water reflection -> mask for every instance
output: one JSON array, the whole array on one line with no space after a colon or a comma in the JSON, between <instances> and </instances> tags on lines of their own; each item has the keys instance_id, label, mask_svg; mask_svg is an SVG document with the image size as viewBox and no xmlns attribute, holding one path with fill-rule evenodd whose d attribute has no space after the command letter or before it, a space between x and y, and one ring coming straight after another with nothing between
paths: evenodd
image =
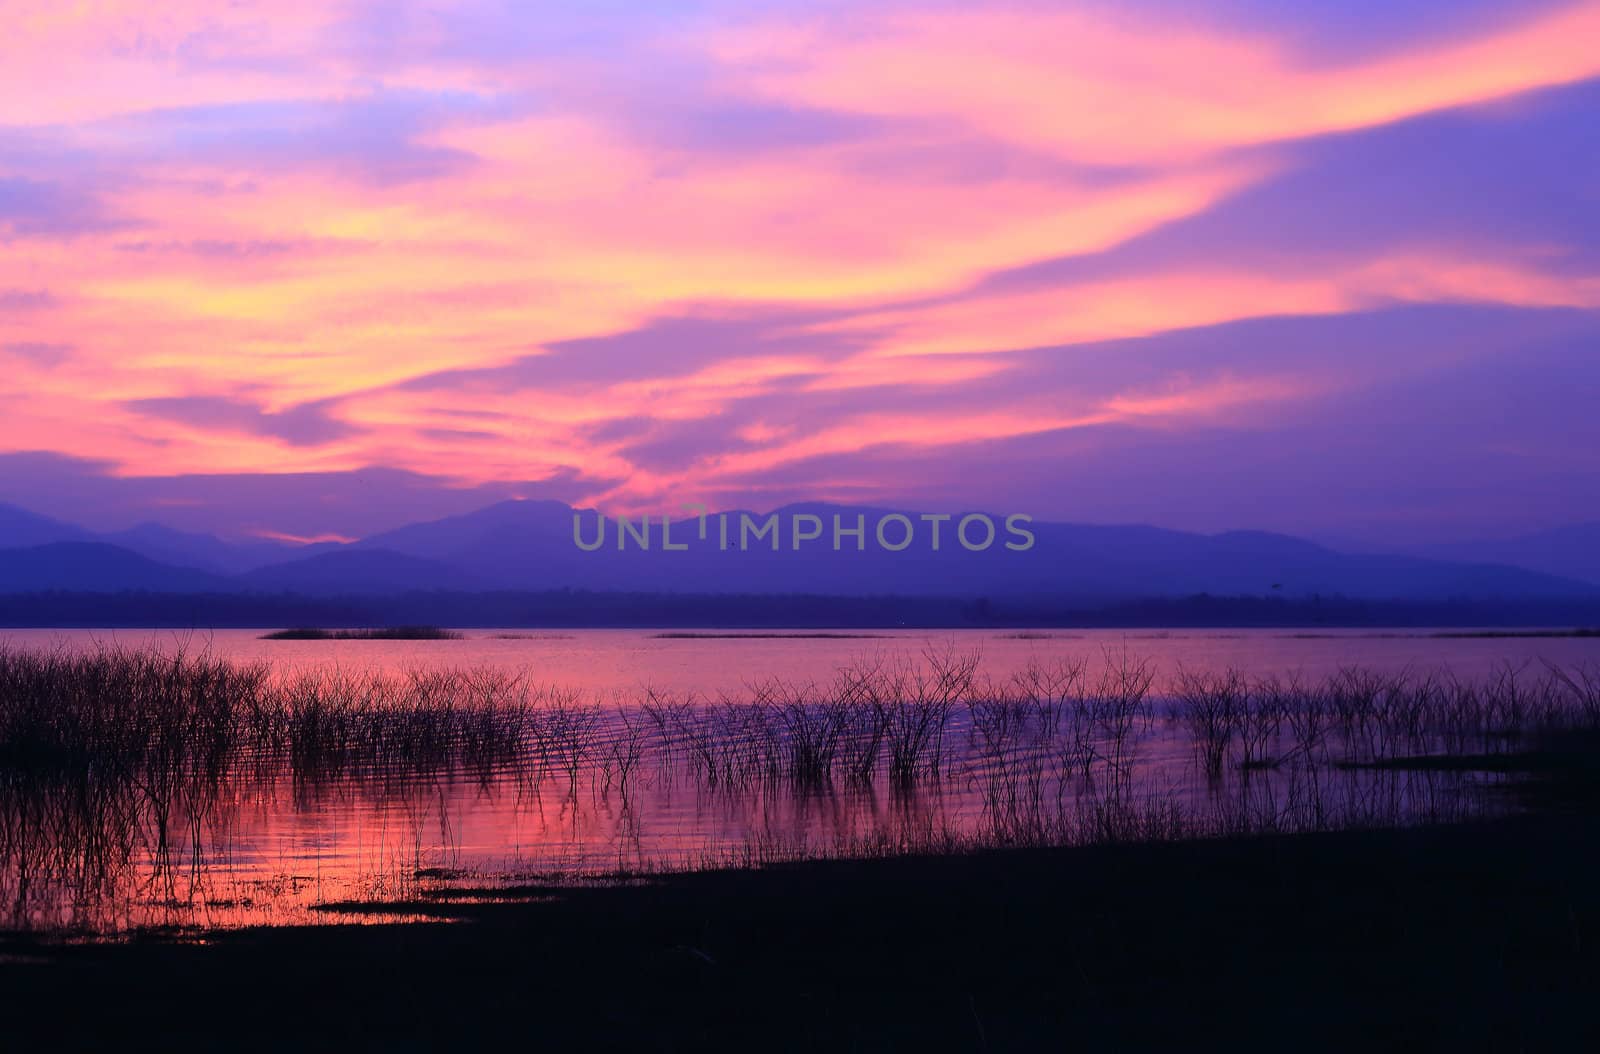
<instances>
[{"instance_id":1,"label":"water reflection","mask_svg":"<svg viewBox=\"0 0 1600 1054\"><path fill-rule=\"evenodd\" d=\"M1583 668L1507 666L1484 678L1347 669L1322 680L1203 670L1158 680L1156 664L1125 646L1036 656L1000 678L986 674L976 655L950 645L863 659L818 682L769 677L713 699L682 691L584 692L497 668L277 671L266 665L151 649L0 653L0 923L7 927L112 933L134 926L231 926L325 919L316 905L363 899L403 899L441 882L514 883L540 877L747 864L814 855L1092 842L1452 819L1499 806L1474 790L1489 777L1462 770L1393 767L1395 759L1434 752L1504 752L1542 729L1600 721L1600 676Z\"/></svg>"}]
</instances>

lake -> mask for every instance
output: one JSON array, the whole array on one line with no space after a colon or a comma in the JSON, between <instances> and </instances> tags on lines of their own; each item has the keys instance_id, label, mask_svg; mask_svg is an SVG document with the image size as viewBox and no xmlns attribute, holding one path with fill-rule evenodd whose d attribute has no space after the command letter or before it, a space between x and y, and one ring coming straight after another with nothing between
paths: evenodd
<instances>
[{"instance_id":1,"label":"lake","mask_svg":"<svg viewBox=\"0 0 1600 1054\"><path fill-rule=\"evenodd\" d=\"M1481 676L1500 664L1577 663L1600 660L1600 638L1461 637L1474 631L1415 629L1399 631L1296 629L1200 630L1088 630L788 631L797 634L860 634L828 638L752 636L753 631L730 631L728 636L682 637L679 631L616 629L546 631L478 629L461 631L465 639L445 641L273 641L260 639L267 629L153 630L0 629L0 646L81 651L110 646L206 651L243 662L266 661L287 668L378 668L396 671L427 665L485 666L529 672L539 680L605 693L654 687L712 695L743 690L750 682L775 677L790 681L828 680L839 667L881 654L915 654L932 645L980 653L984 670L997 677L1009 676L1032 658L1069 653L1097 660L1106 647L1126 647L1153 661L1162 680L1181 669L1212 670L1236 667L1258 674L1299 672L1319 678L1351 664L1383 671L1447 668L1462 676Z\"/></svg>"},{"instance_id":2,"label":"lake","mask_svg":"<svg viewBox=\"0 0 1600 1054\"><path fill-rule=\"evenodd\" d=\"M918 631L829 636L683 636L636 630L464 631L464 639L436 641L267 641L255 629L176 633L36 629L0 632L5 650L66 658L122 651L269 665L263 703L229 717L202 765L187 752L200 737L192 723L179 727L178 759L152 763L148 736L123 777L109 777L106 759L36 763L40 748L0 772L0 926L106 934L148 925L186 928L371 919L347 903L415 898L452 884L474 886L756 863L793 857L1454 818L1491 808L1481 773L1394 771L1370 765L1417 753L1492 749L1576 701L1548 669L1600 669L1600 639L1440 637L1425 631ZM1245 690L1222 675L1231 669L1264 680Z\"/></svg>"}]
</instances>

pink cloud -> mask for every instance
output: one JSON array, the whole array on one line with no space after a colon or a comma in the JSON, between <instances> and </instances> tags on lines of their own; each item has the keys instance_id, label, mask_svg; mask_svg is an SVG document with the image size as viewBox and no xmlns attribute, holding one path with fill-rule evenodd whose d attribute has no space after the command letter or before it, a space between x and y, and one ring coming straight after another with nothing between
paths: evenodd
<instances>
[{"instance_id":1,"label":"pink cloud","mask_svg":"<svg viewBox=\"0 0 1600 1054\"><path fill-rule=\"evenodd\" d=\"M1461 118L1513 122L1527 92L1599 76L1600 5L1579 2L1432 39L1324 56L1277 33L1089 5L1064 14L1031 7L867 7L825 22L799 9L694 23L600 21L604 46L539 50L551 26L486 9L398 10L382 45L368 31L383 12L361 4L120 4L18 13L0 51L0 221L0 354L13 383L1 396L0 451L42 450L109 462L121 476L354 471L377 464L471 485L561 477L592 496L637 503L677 488L720 495L755 476L870 451L971 449L1073 430L1250 426L1277 407L1334 395L1326 370L1202 362L1155 379L1102 356L1078 368L1077 347L1281 316L1328 319L1405 304L1493 305L1553 311L1600 308L1593 230L1513 235L1466 209L1418 235L1373 218L1362 244L1236 244L1230 233L1193 226L1300 172L1311 137L1331 152L1364 131L1449 108L1500 101L1503 110ZM1341 175L1304 208L1358 214L1366 201ZM816 476L818 490L870 489L877 475L829 465Z\"/></svg>"}]
</instances>

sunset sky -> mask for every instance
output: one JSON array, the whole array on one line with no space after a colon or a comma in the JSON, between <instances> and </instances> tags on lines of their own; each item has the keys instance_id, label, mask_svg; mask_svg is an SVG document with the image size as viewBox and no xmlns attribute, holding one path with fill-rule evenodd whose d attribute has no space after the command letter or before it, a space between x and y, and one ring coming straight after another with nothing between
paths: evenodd
<instances>
[{"instance_id":1,"label":"sunset sky","mask_svg":"<svg viewBox=\"0 0 1600 1054\"><path fill-rule=\"evenodd\" d=\"M233 535L350 536L524 495L621 510L775 506L798 498L1027 513L1043 518L1216 530L1248 526L1372 544L1494 536L1600 518L1600 2L1349 0L1312 6L1269 0L1055 4L593 1L589 3L0 2L0 500L104 529L150 519Z\"/></svg>"}]
</instances>

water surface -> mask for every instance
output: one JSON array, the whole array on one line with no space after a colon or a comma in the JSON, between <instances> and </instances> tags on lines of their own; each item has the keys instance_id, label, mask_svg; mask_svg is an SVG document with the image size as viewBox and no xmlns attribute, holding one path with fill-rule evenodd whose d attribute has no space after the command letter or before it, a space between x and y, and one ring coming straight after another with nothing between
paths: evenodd
<instances>
[{"instance_id":1,"label":"water surface","mask_svg":"<svg viewBox=\"0 0 1600 1054\"><path fill-rule=\"evenodd\" d=\"M169 633L38 629L0 633L5 648L70 653L144 647L270 664L273 677L413 678L444 667L497 672L529 688L531 717L515 752L480 758L396 760L323 772L303 760L234 758L204 796L176 799L140 789L126 801L90 806L18 782L0 786L1 927L114 932L132 926L206 927L345 919L324 909L344 901L412 897L444 882L491 886L548 877L736 864L793 856L934 847L963 839L1064 841L1120 823L1157 828L1176 810L1244 828L1451 817L1477 809L1473 774L1341 770L1331 763L1362 752L1437 749L1435 731L1408 733L1373 748L1372 729L1327 729L1314 751L1297 744L1295 727L1282 720L1255 745L1271 766L1254 767L1236 738L1219 773L1203 770L1192 729L1165 702L1180 671L1225 671L1322 681L1351 666L1420 679L1445 668L1461 680L1541 679L1549 665L1600 664L1600 640L1572 638L1455 638L1345 631L892 631L859 637L672 637L639 630L465 631L465 639L442 641L265 641L256 630ZM940 713L939 737L909 774L893 772L885 747L859 765L863 722L829 715L828 702L844 671L928 669L929 656L977 659L980 684ZM1080 702L1046 709L992 702L1030 670L1080 668L1080 694L1094 695L1110 668L1131 664L1150 672L1141 710L1118 718ZM795 737L837 737L821 770L808 769Z\"/></svg>"},{"instance_id":2,"label":"water surface","mask_svg":"<svg viewBox=\"0 0 1600 1054\"><path fill-rule=\"evenodd\" d=\"M1469 632L1458 629L1355 630L1310 628L1223 630L836 630L857 637L759 637L732 630L729 636L680 637L685 631L586 629L560 631L464 629L462 641L271 641L259 639L271 629L152 630L0 629L0 643L16 647L88 650L107 645L205 650L242 661L264 660L285 668L326 667L402 669L441 664L527 670L542 680L601 693L632 692L647 686L712 695L743 690L749 683L773 677L796 681L829 679L837 669L880 654L914 654L929 646L979 652L986 672L1006 677L1035 657L1074 653L1096 659L1106 647L1125 647L1152 661L1163 680L1179 670L1242 668L1262 675L1297 671L1320 678L1352 664L1382 671L1448 668L1463 676L1481 676L1501 664L1575 663L1600 659L1600 638L1438 637Z\"/></svg>"}]
</instances>

